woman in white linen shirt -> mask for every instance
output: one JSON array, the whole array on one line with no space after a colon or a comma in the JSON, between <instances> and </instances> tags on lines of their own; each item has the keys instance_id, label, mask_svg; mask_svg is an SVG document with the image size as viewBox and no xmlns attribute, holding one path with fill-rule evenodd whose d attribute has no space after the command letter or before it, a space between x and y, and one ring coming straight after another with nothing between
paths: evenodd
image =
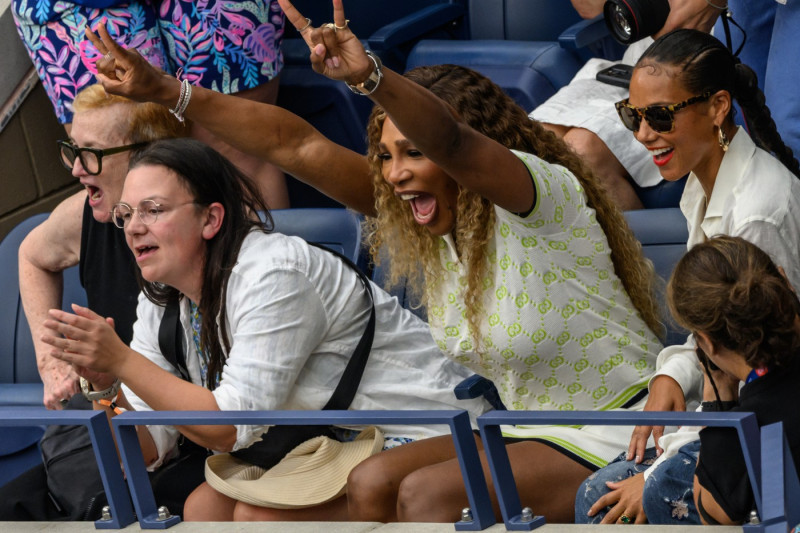
<instances>
[{"instance_id":1,"label":"woman in white linen shirt","mask_svg":"<svg viewBox=\"0 0 800 533\"><path fill-rule=\"evenodd\" d=\"M677 180L690 172L680 203L689 231L688 248L717 235L739 236L763 249L778 266L782 267L793 287L800 286L800 166L775 128L753 70L740 62L718 39L702 31L685 29L671 32L656 40L643 54L637 63L631 79L630 98L616 104L620 119L650 152L664 180ZM587 520L586 514L578 511L591 506L590 519L612 524L624 515L631 520L644 521L646 515L666 514L646 511L652 502L681 501L677 494L670 498L655 497L660 490L652 476L642 474L613 485L614 490L606 495L605 481L623 466L614 465L605 473L601 470L579 490L575 520ZM694 340L690 337L684 345L666 347L658 356L656 374L650 384L650 393L645 410L682 410L696 407L702 395L703 375L697 363ZM672 457L682 445L693 440L690 428L685 428L661 441L663 428L652 428L660 456L657 465ZM651 427L636 427L626 456L626 460L641 463ZM738 102L753 138L734 122L733 99ZM587 487L596 490L591 496L585 496ZM691 479L687 479L685 486L691 489ZM644 485L644 508L641 500Z\"/></svg>"},{"instance_id":2,"label":"woman in white linen shirt","mask_svg":"<svg viewBox=\"0 0 800 533\"><path fill-rule=\"evenodd\" d=\"M42 340L53 346L53 356L73 364L95 391L108 389L117 377L124 383L115 404L130 410L209 410L320 409L328 401L363 332L370 313L369 298L356 273L338 258L297 238L269 232L253 213L266 210L256 189L232 164L212 149L194 140L178 139L151 144L132 161L120 202L114 209L114 219L122 225L144 282L130 349L123 344L103 318L86 308L74 307L75 314L52 310L45 326L52 332ZM467 406L477 415L483 410L482 401L457 402L452 388L471 373L447 360L435 346L425 323L400 306L397 300L373 285L376 321L372 350L357 393L351 405L352 409L450 409ZM145 460L152 470L169 458L180 433L204 447L219 451L240 450L258 439L265 428L250 426L153 426L139 433ZM190 380L185 382L160 352L157 341L164 303L172 296L179 296ZM190 497L185 514L199 520L232 518L232 510L216 504L224 498L204 484ZM379 426L388 439L405 441L442 434L438 428Z\"/></svg>"}]
</instances>

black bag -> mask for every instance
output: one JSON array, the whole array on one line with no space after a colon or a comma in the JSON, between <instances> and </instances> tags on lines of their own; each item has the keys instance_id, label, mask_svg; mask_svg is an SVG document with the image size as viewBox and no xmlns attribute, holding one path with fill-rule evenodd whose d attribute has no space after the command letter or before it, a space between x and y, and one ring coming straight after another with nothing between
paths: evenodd
<instances>
[{"instance_id":1,"label":"black bag","mask_svg":"<svg viewBox=\"0 0 800 533\"><path fill-rule=\"evenodd\" d=\"M317 436L325 436L338 441L330 425L306 425L302 426L286 425L273 426L262 435L262 439L243 449L231 452L232 456L265 469L271 468L283 459L285 455L302 443ZM359 268L346 257L332 250L310 243L309 244L338 256L346 264L354 270L365 287L371 306L371 313L365 330L351 357L335 390L322 410L348 410L358 388L372 345L375 326L375 316L374 299L369 281Z\"/></svg>"},{"instance_id":2,"label":"black bag","mask_svg":"<svg viewBox=\"0 0 800 533\"><path fill-rule=\"evenodd\" d=\"M59 511L71 520L95 520L100 518L102 507L107 504L100 475L88 430L84 425L50 425L46 430L41 440L40 445L47 482L48 491L53 502ZM81 392L71 398L64 409L92 410L92 403L85 398Z\"/></svg>"}]
</instances>

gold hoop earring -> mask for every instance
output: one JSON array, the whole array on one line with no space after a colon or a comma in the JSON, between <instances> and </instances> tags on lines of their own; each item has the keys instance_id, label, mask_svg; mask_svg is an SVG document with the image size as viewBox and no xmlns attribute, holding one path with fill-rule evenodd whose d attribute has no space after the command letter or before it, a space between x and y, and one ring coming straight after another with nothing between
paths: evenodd
<instances>
[{"instance_id":1,"label":"gold hoop earring","mask_svg":"<svg viewBox=\"0 0 800 533\"><path fill-rule=\"evenodd\" d=\"M730 144L730 140L727 137L721 125L718 130L718 142L720 146L723 150L723 152L727 152Z\"/></svg>"}]
</instances>

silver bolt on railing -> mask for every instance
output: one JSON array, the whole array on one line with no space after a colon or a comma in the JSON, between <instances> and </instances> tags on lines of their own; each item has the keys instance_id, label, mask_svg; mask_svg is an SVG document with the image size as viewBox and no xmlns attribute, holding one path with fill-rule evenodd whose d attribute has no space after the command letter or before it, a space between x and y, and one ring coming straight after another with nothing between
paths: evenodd
<instances>
[{"instance_id":1,"label":"silver bolt on railing","mask_svg":"<svg viewBox=\"0 0 800 533\"><path fill-rule=\"evenodd\" d=\"M760 521L757 510L752 510L750 513L749 520L749 524L760 524Z\"/></svg>"},{"instance_id":2,"label":"silver bolt on railing","mask_svg":"<svg viewBox=\"0 0 800 533\"><path fill-rule=\"evenodd\" d=\"M101 513L101 520L106 521L110 521L112 518L110 510L110 507L107 505L102 508Z\"/></svg>"},{"instance_id":3,"label":"silver bolt on railing","mask_svg":"<svg viewBox=\"0 0 800 533\"><path fill-rule=\"evenodd\" d=\"M471 509L468 507L466 507L462 509L461 514L461 522L469 522L473 521L473 515Z\"/></svg>"},{"instance_id":4,"label":"silver bolt on railing","mask_svg":"<svg viewBox=\"0 0 800 533\"><path fill-rule=\"evenodd\" d=\"M533 521L534 517L532 509L530 507L526 507L522 509L520 517L520 521L523 522L529 522Z\"/></svg>"},{"instance_id":5,"label":"silver bolt on railing","mask_svg":"<svg viewBox=\"0 0 800 533\"><path fill-rule=\"evenodd\" d=\"M171 514L166 506L160 506L157 511L158 512L157 519L157 520L162 521L166 520L170 518L171 518Z\"/></svg>"}]
</instances>

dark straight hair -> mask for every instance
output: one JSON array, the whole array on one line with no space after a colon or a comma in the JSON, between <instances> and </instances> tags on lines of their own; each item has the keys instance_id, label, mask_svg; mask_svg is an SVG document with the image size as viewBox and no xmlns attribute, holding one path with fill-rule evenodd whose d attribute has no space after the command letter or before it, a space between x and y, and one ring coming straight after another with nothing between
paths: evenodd
<instances>
[{"instance_id":1,"label":"dark straight hair","mask_svg":"<svg viewBox=\"0 0 800 533\"><path fill-rule=\"evenodd\" d=\"M203 259L203 282L199 307L202 317L201 343L209 358L207 385L212 390L221 375L226 353L231 349L228 338L225 306L227 283L233 267L236 263L243 239L253 230L268 232L273 229L273 223L267 207L254 183L228 160L209 146L187 137L153 142L131 158L128 169L152 165L170 169L194 197L195 203L203 207L218 202L224 206L224 216L219 232L206 242L206 250ZM163 307L172 299L182 297L174 287L145 281L137 268L137 276L146 298ZM221 317L217 332L217 316ZM259 217L260 213L264 215L264 222Z\"/></svg>"}]
</instances>

